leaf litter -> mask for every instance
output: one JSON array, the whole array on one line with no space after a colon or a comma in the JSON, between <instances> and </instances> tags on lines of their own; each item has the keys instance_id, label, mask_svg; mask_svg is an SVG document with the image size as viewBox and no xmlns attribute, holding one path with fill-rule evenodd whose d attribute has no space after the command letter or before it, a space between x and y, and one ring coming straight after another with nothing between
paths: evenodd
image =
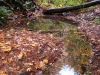
<instances>
[{"instance_id":1,"label":"leaf litter","mask_svg":"<svg viewBox=\"0 0 100 75\"><path fill-rule=\"evenodd\" d=\"M62 50L64 50L64 43L56 39L53 35L48 33L49 34L41 34L37 32L29 31L26 30L14 29L13 28L5 32L2 29L0 32L0 37L1 35L0 40L0 75L17 75L22 73L22 74L26 73L27 75L27 73L31 74L35 74L37 71L45 69L48 66L46 65L50 65L52 64L59 59L62 55Z\"/></svg>"}]
</instances>

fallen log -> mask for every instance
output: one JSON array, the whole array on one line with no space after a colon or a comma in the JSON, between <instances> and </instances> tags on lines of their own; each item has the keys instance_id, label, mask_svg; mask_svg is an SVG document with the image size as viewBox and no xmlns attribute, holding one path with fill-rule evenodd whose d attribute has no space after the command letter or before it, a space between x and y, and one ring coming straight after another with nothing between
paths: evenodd
<instances>
[{"instance_id":1,"label":"fallen log","mask_svg":"<svg viewBox=\"0 0 100 75\"><path fill-rule=\"evenodd\" d=\"M76 10L89 7L92 6L99 4L100 4L100 0L93 0L95 1L88 2L80 5L72 6L67 7L63 8L52 9L44 10L43 13L45 15L49 15L57 13L61 13L70 11L75 10Z\"/></svg>"}]
</instances>

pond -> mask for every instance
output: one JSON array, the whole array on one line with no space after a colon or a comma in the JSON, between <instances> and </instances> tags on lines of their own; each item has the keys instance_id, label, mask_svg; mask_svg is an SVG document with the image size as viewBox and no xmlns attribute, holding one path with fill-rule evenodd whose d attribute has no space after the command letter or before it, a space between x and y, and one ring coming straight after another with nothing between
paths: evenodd
<instances>
[{"instance_id":1,"label":"pond","mask_svg":"<svg viewBox=\"0 0 100 75\"><path fill-rule=\"evenodd\" d=\"M45 19L41 18L36 21L33 20L29 21L24 21L22 25L18 26L18 25L13 27L16 28L26 29L32 31L36 31L40 32L44 34L46 33L50 33L54 35L57 38L62 40L65 44L65 50L63 52L63 56L56 62L50 66L44 71L40 74L40 72L35 74L38 75L87 75L88 73L88 69L90 68L89 61L91 59L92 55L91 49L89 43L87 43L85 38L83 38L83 34L80 33L82 32L79 32L76 26L62 22L57 20L47 19Z\"/></svg>"}]
</instances>

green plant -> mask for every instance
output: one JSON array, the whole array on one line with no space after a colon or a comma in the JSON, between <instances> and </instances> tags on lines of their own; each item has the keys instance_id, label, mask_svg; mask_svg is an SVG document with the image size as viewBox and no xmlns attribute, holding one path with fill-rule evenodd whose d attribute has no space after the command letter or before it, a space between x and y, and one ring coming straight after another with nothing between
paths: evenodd
<instances>
[{"instance_id":1,"label":"green plant","mask_svg":"<svg viewBox=\"0 0 100 75\"><path fill-rule=\"evenodd\" d=\"M32 4L32 1L24 1L26 2L22 5L28 10L34 8Z\"/></svg>"},{"instance_id":2,"label":"green plant","mask_svg":"<svg viewBox=\"0 0 100 75\"><path fill-rule=\"evenodd\" d=\"M44 5L55 5L53 7L57 8L60 7L64 7L72 5L76 5L80 4L84 2L84 0L42 0L41 4Z\"/></svg>"},{"instance_id":3,"label":"green plant","mask_svg":"<svg viewBox=\"0 0 100 75\"><path fill-rule=\"evenodd\" d=\"M96 17L93 21L98 24L100 24L100 18L98 17Z\"/></svg>"},{"instance_id":4,"label":"green plant","mask_svg":"<svg viewBox=\"0 0 100 75\"><path fill-rule=\"evenodd\" d=\"M12 11L7 9L6 7L2 6L0 6L0 25L5 23L6 21L6 17L11 15L12 13Z\"/></svg>"},{"instance_id":5,"label":"green plant","mask_svg":"<svg viewBox=\"0 0 100 75\"><path fill-rule=\"evenodd\" d=\"M87 72L85 72L84 75L93 75L91 73Z\"/></svg>"}]
</instances>

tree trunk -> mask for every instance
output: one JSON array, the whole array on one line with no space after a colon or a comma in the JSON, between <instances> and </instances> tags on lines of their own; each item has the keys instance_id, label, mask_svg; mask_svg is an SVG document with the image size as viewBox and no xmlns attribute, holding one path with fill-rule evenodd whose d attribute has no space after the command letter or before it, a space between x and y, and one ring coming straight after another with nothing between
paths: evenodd
<instances>
[{"instance_id":1,"label":"tree trunk","mask_svg":"<svg viewBox=\"0 0 100 75\"><path fill-rule=\"evenodd\" d=\"M57 13L61 13L70 11L75 10L76 10L89 7L92 6L99 4L100 4L100 0L95 0L90 2L88 2L80 5L72 6L63 8L51 9L45 10L44 9L43 14L48 15L54 14Z\"/></svg>"}]
</instances>

